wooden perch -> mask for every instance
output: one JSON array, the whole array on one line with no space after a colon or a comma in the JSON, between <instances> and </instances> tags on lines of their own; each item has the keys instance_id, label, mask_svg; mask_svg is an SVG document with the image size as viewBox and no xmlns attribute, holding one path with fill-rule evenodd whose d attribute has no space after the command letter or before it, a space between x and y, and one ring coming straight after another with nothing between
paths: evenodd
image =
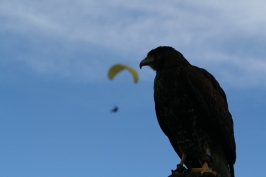
<instances>
[{"instance_id":1,"label":"wooden perch","mask_svg":"<svg viewBox=\"0 0 266 177\"><path fill-rule=\"evenodd\" d=\"M210 173L205 173L201 176L198 174L200 173L184 173L186 174L181 173L179 174L173 174L167 177L217 177L221 176L219 175L215 176Z\"/></svg>"}]
</instances>

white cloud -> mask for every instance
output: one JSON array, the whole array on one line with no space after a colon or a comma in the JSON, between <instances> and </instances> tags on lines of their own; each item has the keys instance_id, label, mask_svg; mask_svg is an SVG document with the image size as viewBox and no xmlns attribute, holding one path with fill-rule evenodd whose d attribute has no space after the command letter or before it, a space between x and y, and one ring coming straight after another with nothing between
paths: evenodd
<instances>
[{"instance_id":1,"label":"white cloud","mask_svg":"<svg viewBox=\"0 0 266 177\"><path fill-rule=\"evenodd\" d=\"M157 0L153 1L125 1L121 0L107 1L98 0L90 1L82 0L70 1L72 0L62 1L57 0L40 2L26 1L4 0L0 2L0 16L4 21L0 30L3 31L11 30L26 35L37 34L54 38L64 39L70 43L74 42L84 42L104 49L108 48L121 54L121 56L129 54L135 56L127 57L128 60L135 60L135 62L140 60L139 56L144 56L150 49L159 45L171 45L182 52L193 64L201 64L201 66L213 66L222 68L220 72L218 69L218 75L223 75L223 79L234 85L242 85L238 82L242 76L243 84L248 83L243 81L247 79L254 85L266 85L266 83L261 76L265 71L264 47L260 45L266 42L266 1L259 0L255 1L249 0L239 1L213 1L209 0L195 1L190 0L182 1L161 1ZM77 69L78 67L90 65L92 63L78 64L73 63L68 66L67 61L62 62L62 68L55 64L52 67L52 63L58 62L58 59L54 58L48 61L46 60L25 60L25 62L29 62L32 67L44 73L50 70L56 70L64 75L82 75L82 69ZM259 39L264 42L257 43ZM249 55L245 56L247 51L249 51Z\"/></svg>"},{"instance_id":2,"label":"white cloud","mask_svg":"<svg viewBox=\"0 0 266 177\"><path fill-rule=\"evenodd\" d=\"M35 9L32 7L27 7L27 5L20 2L19 4L15 3L9 2L11 3L0 3L0 14L4 20L3 23L2 30L13 30L20 33L30 33L35 32L48 33L53 32L53 33L57 32L62 31L63 27L59 25L60 24L55 22L44 13Z\"/></svg>"}]
</instances>

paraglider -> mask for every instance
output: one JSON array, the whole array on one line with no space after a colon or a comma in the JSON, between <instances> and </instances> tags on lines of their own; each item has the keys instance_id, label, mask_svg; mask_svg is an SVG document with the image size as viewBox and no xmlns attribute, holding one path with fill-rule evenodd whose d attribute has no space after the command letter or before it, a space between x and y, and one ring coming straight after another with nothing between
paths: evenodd
<instances>
[{"instance_id":1,"label":"paraglider","mask_svg":"<svg viewBox=\"0 0 266 177\"><path fill-rule=\"evenodd\" d=\"M131 74L133 77L134 82L137 83L139 79L139 78L138 74L136 70L128 66L121 64L116 64L114 65L109 69L108 74L109 79L111 79L112 80L117 74L123 70L128 70Z\"/></svg>"},{"instance_id":2,"label":"paraglider","mask_svg":"<svg viewBox=\"0 0 266 177\"><path fill-rule=\"evenodd\" d=\"M108 72L108 77L110 80L114 79L114 76L115 78L117 74L124 70L125 70L129 71L133 78L133 80L136 84L138 82L139 78L138 74L136 70L128 66L121 64L116 64L111 67L110 68ZM116 113L118 110L118 106L115 106L111 111L112 113Z\"/></svg>"}]
</instances>

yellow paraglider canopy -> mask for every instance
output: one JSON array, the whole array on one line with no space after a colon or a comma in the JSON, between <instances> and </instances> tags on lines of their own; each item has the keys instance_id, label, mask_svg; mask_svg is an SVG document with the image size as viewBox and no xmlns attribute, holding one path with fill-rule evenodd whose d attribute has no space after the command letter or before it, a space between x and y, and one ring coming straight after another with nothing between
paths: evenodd
<instances>
[{"instance_id":1,"label":"yellow paraglider canopy","mask_svg":"<svg viewBox=\"0 0 266 177\"><path fill-rule=\"evenodd\" d=\"M109 69L108 74L109 79L111 79L111 80L121 71L125 69L129 71L133 77L135 83L137 83L139 78L138 75L137 71L134 69L128 66L121 64L116 64L114 65Z\"/></svg>"}]
</instances>

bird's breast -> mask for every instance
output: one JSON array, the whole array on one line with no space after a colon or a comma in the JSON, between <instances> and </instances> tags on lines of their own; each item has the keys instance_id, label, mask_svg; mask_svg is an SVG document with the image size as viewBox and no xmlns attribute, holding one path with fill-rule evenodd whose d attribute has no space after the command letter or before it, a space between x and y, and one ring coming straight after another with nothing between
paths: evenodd
<instances>
[{"instance_id":1,"label":"bird's breast","mask_svg":"<svg viewBox=\"0 0 266 177\"><path fill-rule=\"evenodd\" d=\"M154 85L154 94L155 104L159 104L157 105L162 108L162 114L164 115L159 117L164 117L164 119L174 119L176 120L187 119L189 115L192 115L194 111L194 100L192 95L193 95L192 91L186 78L186 76L182 75L180 74L182 73L175 72L175 73L170 75L162 74L157 74Z\"/></svg>"}]
</instances>

